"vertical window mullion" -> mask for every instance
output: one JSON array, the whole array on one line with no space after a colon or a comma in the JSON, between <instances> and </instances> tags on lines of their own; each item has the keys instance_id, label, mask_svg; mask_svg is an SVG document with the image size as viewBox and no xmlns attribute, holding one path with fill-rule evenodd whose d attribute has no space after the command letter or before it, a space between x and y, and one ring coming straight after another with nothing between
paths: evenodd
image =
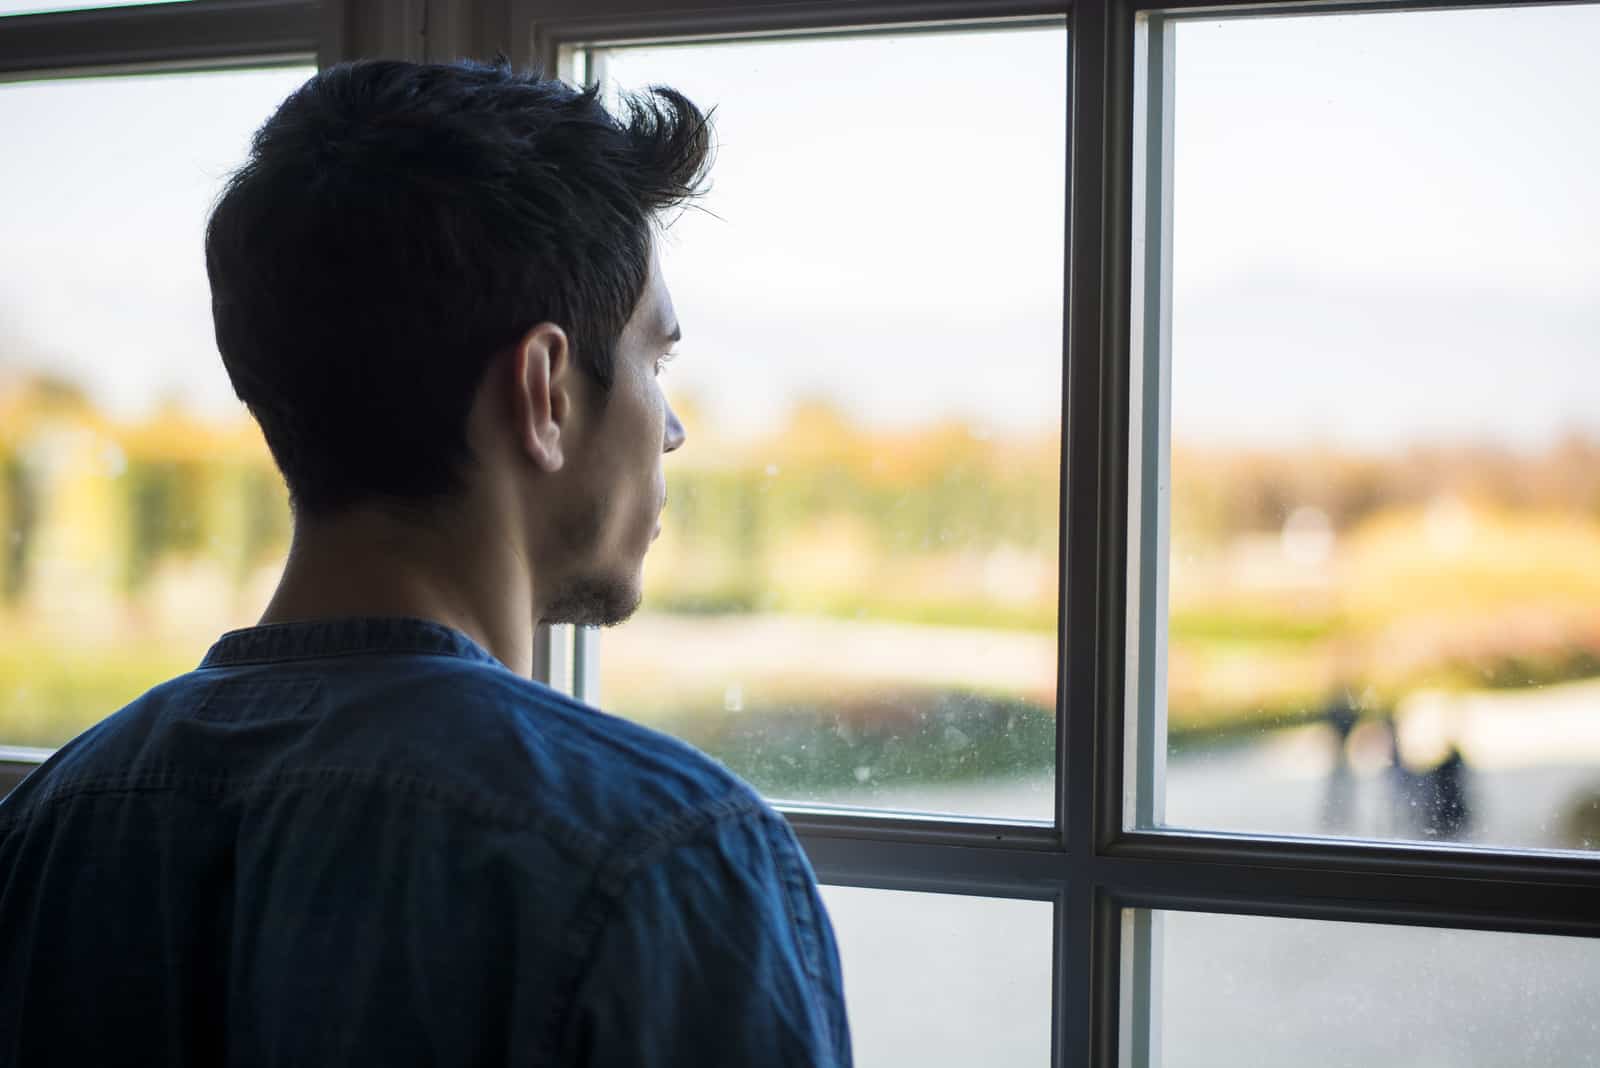
<instances>
[{"instance_id":1,"label":"vertical window mullion","mask_svg":"<svg viewBox=\"0 0 1600 1068\"><path fill-rule=\"evenodd\" d=\"M1164 821L1166 755L1168 594L1170 548L1172 256L1173 33L1162 15L1151 13L1136 28L1133 110L1133 180L1139 187L1132 221L1132 277L1130 291L1130 436L1129 549L1136 554L1129 569L1129 619L1128 708L1136 718L1129 732L1123 822L1144 829Z\"/></svg>"},{"instance_id":2,"label":"vertical window mullion","mask_svg":"<svg viewBox=\"0 0 1600 1068\"><path fill-rule=\"evenodd\" d=\"M571 692L574 679L581 674L573 669L594 658L593 638L573 634L574 628L568 625L540 623L536 628L532 678L562 692ZM560 49L554 71L555 76L573 85L587 80L590 49ZM580 694L579 699L590 699Z\"/></svg>"},{"instance_id":3,"label":"vertical window mullion","mask_svg":"<svg viewBox=\"0 0 1600 1068\"><path fill-rule=\"evenodd\" d=\"M564 693L572 693L574 657L572 627L564 624L539 624L535 630L532 678Z\"/></svg>"},{"instance_id":4,"label":"vertical window mullion","mask_svg":"<svg viewBox=\"0 0 1600 1068\"><path fill-rule=\"evenodd\" d=\"M1130 121L1132 144L1129 287L1129 389L1128 522L1126 712L1133 717L1125 738L1121 826L1150 827L1164 822L1167 737L1167 647L1169 614L1172 265L1174 35L1162 14L1151 13L1135 21ZM1125 910L1122 919L1120 1019L1121 1064L1130 1068L1153 1068L1160 1064L1161 914L1148 910Z\"/></svg>"},{"instance_id":5,"label":"vertical window mullion","mask_svg":"<svg viewBox=\"0 0 1600 1068\"><path fill-rule=\"evenodd\" d=\"M554 640L551 626L541 623L535 627L533 658L531 673L531 679L550 685L552 666L554 656Z\"/></svg>"},{"instance_id":6,"label":"vertical window mullion","mask_svg":"<svg viewBox=\"0 0 1600 1068\"><path fill-rule=\"evenodd\" d=\"M1121 909L1122 954L1119 993L1119 1045L1121 1064L1125 1068L1159 1068L1161 1061L1160 1044L1161 938L1162 912L1150 909Z\"/></svg>"},{"instance_id":7,"label":"vertical window mullion","mask_svg":"<svg viewBox=\"0 0 1600 1068\"><path fill-rule=\"evenodd\" d=\"M1122 678L1127 590L1122 548L1127 520L1126 496L1127 400L1125 375L1127 227L1126 219L1132 8L1125 0L1083 0L1073 6L1069 20L1066 356L1063 425L1063 586L1058 769L1062 839L1074 877L1063 892L1057 956L1056 1065L1116 1064L1119 1018L1120 914L1106 888L1095 882L1097 852L1120 825Z\"/></svg>"},{"instance_id":8,"label":"vertical window mullion","mask_svg":"<svg viewBox=\"0 0 1600 1068\"><path fill-rule=\"evenodd\" d=\"M572 626L572 694L579 700L596 706L600 706L600 651L601 647L600 632L596 626Z\"/></svg>"}]
</instances>

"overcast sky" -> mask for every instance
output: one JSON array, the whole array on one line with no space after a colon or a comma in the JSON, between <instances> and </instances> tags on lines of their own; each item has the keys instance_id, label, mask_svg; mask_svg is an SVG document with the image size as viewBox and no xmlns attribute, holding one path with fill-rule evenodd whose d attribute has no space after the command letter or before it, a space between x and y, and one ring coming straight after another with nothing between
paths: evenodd
<instances>
[{"instance_id":1,"label":"overcast sky","mask_svg":"<svg viewBox=\"0 0 1600 1068\"><path fill-rule=\"evenodd\" d=\"M1177 45L1174 414L1180 439L1391 445L1421 438L1473 438L1536 445L1567 428L1600 432L1600 136L1592 55L1600 36L1600 8L1562 8L1183 23ZM755 429L803 392L825 393L867 420L900 425L954 413L994 429L1051 429L1059 413L1064 155L1065 30L1038 30L636 49L613 53L609 73L625 86L669 82L717 111L720 153L708 209L679 219L665 249L667 276L687 334L667 378L732 433ZM104 404L132 413L175 391L214 411L234 406L212 343L200 242L205 209L254 128L309 69L0 85L0 129L19 151L0 173L7 212L0 226L0 357L43 359L91 384Z\"/></svg>"},{"instance_id":2,"label":"overcast sky","mask_svg":"<svg viewBox=\"0 0 1600 1068\"><path fill-rule=\"evenodd\" d=\"M1600 70L1600 7L1566 7L1185 23L1177 40L1175 124L1174 422L1179 436L1378 444L1406 437L1480 437L1534 446L1569 427L1600 433Z\"/></svg>"}]
</instances>

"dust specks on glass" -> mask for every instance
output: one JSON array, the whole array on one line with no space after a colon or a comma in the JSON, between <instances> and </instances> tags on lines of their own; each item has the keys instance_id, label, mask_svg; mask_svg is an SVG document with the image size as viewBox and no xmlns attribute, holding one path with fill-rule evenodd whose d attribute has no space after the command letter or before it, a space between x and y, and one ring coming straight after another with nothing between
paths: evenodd
<instances>
[{"instance_id":1,"label":"dust specks on glass","mask_svg":"<svg viewBox=\"0 0 1600 1068\"><path fill-rule=\"evenodd\" d=\"M1052 970L1050 952L1053 909L1049 902L826 886L821 891L839 940L857 1064L1044 1066L1050 1059Z\"/></svg>"},{"instance_id":2,"label":"dust specks on glass","mask_svg":"<svg viewBox=\"0 0 1600 1068\"><path fill-rule=\"evenodd\" d=\"M1155 1039L1169 1068L1229 1063L1292 1064L1321 1068L1362 1063L1485 1066L1512 1064L1588 1065L1594 1058L1595 1029L1590 1005L1600 982L1600 958L1591 939L1438 928L1421 928L1189 912L1163 912L1152 915L1160 964L1151 998Z\"/></svg>"}]
</instances>

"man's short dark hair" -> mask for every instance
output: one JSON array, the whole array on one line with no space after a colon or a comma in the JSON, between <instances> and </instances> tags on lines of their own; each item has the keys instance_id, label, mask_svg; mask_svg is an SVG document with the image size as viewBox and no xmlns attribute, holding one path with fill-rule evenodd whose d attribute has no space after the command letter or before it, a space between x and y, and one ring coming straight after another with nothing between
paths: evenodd
<instances>
[{"instance_id":1,"label":"man's short dark hair","mask_svg":"<svg viewBox=\"0 0 1600 1068\"><path fill-rule=\"evenodd\" d=\"M675 90L659 87L625 98L615 117L599 102L598 91L512 70L506 62L430 64L370 60L330 66L295 91L254 135L248 160L230 179L208 222L205 247L217 344L236 392L258 420L300 516L325 516L370 499L414 506L457 490L470 458L465 421L491 356L543 320L565 328L578 364L609 391L614 347L647 282L654 225L660 212L697 195L710 164L707 116Z\"/></svg>"}]
</instances>

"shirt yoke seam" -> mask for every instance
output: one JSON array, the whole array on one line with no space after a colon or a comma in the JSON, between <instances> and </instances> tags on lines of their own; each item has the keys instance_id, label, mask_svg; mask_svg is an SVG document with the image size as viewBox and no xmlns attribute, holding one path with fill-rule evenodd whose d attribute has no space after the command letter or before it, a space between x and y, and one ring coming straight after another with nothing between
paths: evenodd
<instances>
[{"instance_id":1,"label":"shirt yoke seam","mask_svg":"<svg viewBox=\"0 0 1600 1068\"><path fill-rule=\"evenodd\" d=\"M61 803L83 797L187 791L207 799L245 799L268 793L278 787L310 787L345 784L368 788L396 787L406 795L447 807L488 826L517 831L534 831L579 848L593 858L606 854L606 840L579 826L543 819L526 811L529 803L509 797L497 798L472 793L419 776L373 769L332 766L289 770L243 781L227 776L206 776L164 768L135 775L99 775L82 777L55 784L16 814L0 812L0 833L7 833Z\"/></svg>"}]
</instances>

